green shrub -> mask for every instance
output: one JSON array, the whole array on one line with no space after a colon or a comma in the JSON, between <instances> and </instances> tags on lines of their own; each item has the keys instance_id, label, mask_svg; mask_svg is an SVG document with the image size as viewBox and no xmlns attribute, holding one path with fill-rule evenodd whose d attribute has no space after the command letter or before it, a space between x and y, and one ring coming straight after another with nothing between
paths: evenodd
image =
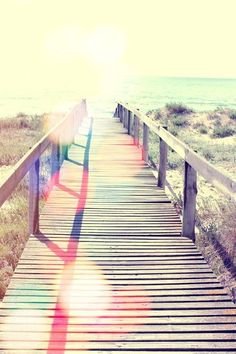
<instances>
[{"instance_id":1,"label":"green shrub","mask_svg":"<svg viewBox=\"0 0 236 354\"><path fill-rule=\"evenodd\" d=\"M194 111L185 105L181 103L171 102L173 103L167 103L165 107L167 107L166 108L170 114L176 114L178 115L189 114L193 112Z\"/></svg>"},{"instance_id":2,"label":"green shrub","mask_svg":"<svg viewBox=\"0 0 236 354\"><path fill-rule=\"evenodd\" d=\"M175 136L178 136L179 130L177 127L173 126L169 129L169 132Z\"/></svg>"},{"instance_id":3,"label":"green shrub","mask_svg":"<svg viewBox=\"0 0 236 354\"><path fill-rule=\"evenodd\" d=\"M23 112L18 112L16 116L18 118L27 117L27 115Z\"/></svg>"},{"instance_id":4,"label":"green shrub","mask_svg":"<svg viewBox=\"0 0 236 354\"><path fill-rule=\"evenodd\" d=\"M173 116L172 120L171 120L173 125L179 127L183 127L187 125L188 123L188 121L186 117L180 116Z\"/></svg>"},{"instance_id":5,"label":"green shrub","mask_svg":"<svg viewBox=\"0 0 236 354\"><path fill-rule=\"evenodd\" d=\"M199 133L202 134L207 134L208 132L207 127L203 125L200 125L198 128Z\"/></svg>"},{"instance_id":6,"label":"green shrub","mask_svg":"<svg viewBox=\"0 0 236 354\"><path fill-rule=\"evenodd\" d=\"M214 153L210 147L207 147L202 150L202 154L206 160L207 159L208 161L213 160L214 160Z\"/></svg>"},{"instance_id":7,"label":"green shrub","mask_svg":"<svg viewBox=\"0 0 236 354\"><path fill-rule=\"evenodd\" d=\"M211 120L220 120L221 116L221 115L219 111L214 111L216 112L212 112L208 113L208 119Z\"/></svg>"},{"instance_id":8,"label":"green shrub","mask_svg":"<svg viewBox=\"0 0 236 354\"><path fill-rule=\"evenodd\" d=\"M170 151L168 158L168 168L171 169L177 169L182 166L182 161L181 157L174 152Z\"/></svg>"},{"instance_id":9,"label":"green shrub","mask_svg":"<svg viewBox=\"0 0 236 354\"><path fill-rule=\"evenodd\" d=\"M38 115L30 116L23 115L15 117L0 119L0 131L6 130L21 129L40 130L42 130L42 123L43 121L42 116L36 116Z\"/></svg>"},{"instance_id":10,"label":"green shrub","mask_svg":"<svg viewBox=\"0 0 236 354\"><path fill-rule=\"evenodd\" d=\"M162 113L160 109L154 109L149 111L145 114L148 116L152 116L155 120L158 120L162 118Z\"/></svg>"},{"instance_id":11,"label":"green shrub","mask_svg":"<svg viewBox=\"0 0 236 354\"><path fill-rule=\"evenodd\" d=\"M227 126L223 126L219 125L221 126L216 126L213 131L212 136L212 137L217 138L221 138L231 136L235 134L235 128L234 128Z\"/></svg>"},{"instance_id":12,"label":"green shrub","mask_svg":"<svg viewBox=\"0 0 236 354\"><path fill-rule=\"evenodd\" d=\"M229 113L229 115L230 119L235 120L236 120L236 110L231 110Z\"/></svg>"}]
</instances>

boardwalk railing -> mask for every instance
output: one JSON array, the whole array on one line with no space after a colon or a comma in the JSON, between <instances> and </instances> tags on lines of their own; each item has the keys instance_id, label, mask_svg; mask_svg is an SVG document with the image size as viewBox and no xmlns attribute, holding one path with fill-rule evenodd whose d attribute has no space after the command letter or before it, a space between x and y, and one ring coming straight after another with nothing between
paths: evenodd
<instances>
[{"instance_id":1,"label":"boardwalk railing","mask_svg":"<svg viewBox=\"0 0 236 354\"><path fill-rule=\"evenodd\" d=\"M169 147L175 151L185 161L184 176L183 201L183 220L182 235L188 237L195 241L195 224L197 185L197 173L206 179L205 180L229 197L232 201L236 202L236 182L221 172L169 132L167 131L167 127L161 126L147 116L143 114L137 109L133 108L129 104L119 102L116 108L115 116L117 116L134 139L134 144L142 147L142 157L147 163L149 160L149 130L158 135L160 144L159 155L159 164L157 185L164 188L166 184L167 154ZM141 128L142 130L142 143L139 142L139 134Z\"/></svg>"},{"instance_id":2,"label":"boardwalk railing","mask_svg":"<svg viewBox=\"0 0 236 354\"><path fill-rule=\"evenodd\" d=\"M40 159L45 150L51 147L51 184L57 183L60 167L63 161L63 160L68 158L68 146L72 143L84 116L86 115L86 101L81 99L81 102L74 107L65 117L52 128L26 153L12 169L10 174L3 182L0 186L0 206L9 198L11 194L25 175L29 172L29 233L33 234L38 232L39 222L38 224L39 216L39 192L40 170Z\"/></svg>"}]
</instances>

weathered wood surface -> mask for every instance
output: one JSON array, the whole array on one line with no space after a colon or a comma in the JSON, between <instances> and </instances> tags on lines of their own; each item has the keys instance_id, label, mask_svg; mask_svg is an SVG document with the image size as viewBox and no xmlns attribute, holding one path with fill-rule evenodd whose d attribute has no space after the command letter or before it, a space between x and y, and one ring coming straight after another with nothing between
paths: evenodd
<instances>
[{"instance_id":1,"label":"weathered wood surface","mask_svg":"<svg viewBox=\"0 0 236 354\"><path fill-rule=\"evenodd\" d=\"M32 354L43 353L58 354L71 353L116 354L120 351L126 354L151 352L156 353L217 353L236 352L235 332L236 308L190 239L181 236L181 223L172 205L161 188L156 187L156 181L147 166L141 159L141 153L133 143L132 137L127 135L118 118L94 118L93 126L85 122L82 130L69 151L68 160L63 163L59 182L52 192L40 218L40 234L30 237L4 299L0 313L0 353L10 354Z\"/></svg>"}]
</instances>

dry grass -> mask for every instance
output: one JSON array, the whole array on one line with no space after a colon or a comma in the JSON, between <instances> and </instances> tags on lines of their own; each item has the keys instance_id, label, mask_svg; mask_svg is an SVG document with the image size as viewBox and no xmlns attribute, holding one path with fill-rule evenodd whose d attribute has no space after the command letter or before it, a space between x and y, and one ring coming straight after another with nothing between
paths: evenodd
<instances>
[{"instance_id":1,"label":"dry grass","mask_svg":"<svg viewBox=\"0 0 236 354\"><path fill-rule=\"evenodd\" d=\"M13 193L11 197L4 204L1 208L0 221L0 298L2 298L21 254L28 236L28 227L27 223L28 207L28 187L27 178L24 178ZM34 145L43 134L44 120L44 116L29 116L20 114L15 117L0 120L0 163L1 171L5 171L10 172L10 167L16 163L27 151L31 147Z\"/></svg>"},{"instance_id":2,"label":"dry grass","mask_svg":"<svg viewBox=\"0 0 236 354\"><path fill-rule=\"evenodd\" d=\"M212 186L206 182L203 178L198 178L198 196L197 201L199 233L197 239L197 245L225 287L228 288L230 294L235 293L236 285L236 276L235 272L236 268L236 223L235 219L236 209L236 205L230 202ZM236 167L235 163L236 159L235 151L236 141L236 127L235 112L231 110L218 109L213 112L191 112L187 114L177 116L177 124L175 124L176 116L176 112L171 115L168 107L148 112L149 116L163 124L167 124L170 131L214 165L236 181ZM170 194L179 212L181 212L183 181L183 161L176 153L169 149L167 178L174 190L175 194ZM152 160L156 160L158 145L156 142L156 138L151 136L152 142L150 147ZM213 134L217 131L220 134Z\"/></svg>"},{"instance_id":3,"label":"dry grass","mask_svg":"<svg viewBox=\"0 0 236 354\"><path fill-rule=\"evenodd\" d=\"M33 116L19 116L11 118L0 119L0 167L5 166L14 165L39 138L42 134L44 124L43 123L44 117L35 115Z\"/></svg>"},{"instance_id":4,"label":"dry grass","mask_svg":"<svg viewBox=\"0 0 236 354\"><path fill-rule=\"evenodd\" d=\"M1 226L0 231L0 270L0 298L3 297L11 276L17 264L19 258L23 250L28 235L27 228L27 221L28 205L27 201L28 199L28 190L26 180L23 180L20 184L15 191L10 199L5 203L1 209L0 222Z\"/></svg>"},{"instance_id":5,"label":"dry grass","mask_svg":"<svg viewBox=\"0 0 236 354\"><path fill-rule=\"evenodd\" d=\"M197 244L199 248L208 262L213 268L216 274L219 278L222 284L227 288L229 293L235 301L236 279L236 251L235 247L236 243L236 220L235 218L236 208L235 204L228 202L227 204L225 200L209 202L209 198L204 198L202 197L199 204L201 204L198 208L198 219L199 233L197 237Z\"/></svg>"}]
</instances>

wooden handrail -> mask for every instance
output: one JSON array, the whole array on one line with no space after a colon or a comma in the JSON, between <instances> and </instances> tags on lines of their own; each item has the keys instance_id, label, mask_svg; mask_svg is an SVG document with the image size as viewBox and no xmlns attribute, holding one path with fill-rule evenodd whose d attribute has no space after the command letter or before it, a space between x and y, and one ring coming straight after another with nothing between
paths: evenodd
<instances>
[{"instance_id":1,"label":"wooden handrail","mask_svg":"<svg viewBox=\"0 0 236 354\"><path fill-rule=\"evenodd\" d=\"M22 179L29 171L29 230L30 234L34 233L38 231L38 214L39 192L39 174L40 158L43 153L50 145L52 146L51 177L54 182L56 182L61 162L67 157L68 151L68 147L72 142L76 133L77 129L86 113L86 101L81 99L81 102L74 107L64 118L46 133L17 163L12 169L12 171L8 177L0 184L0 206L6 201Z\"/></svg>"},{"instance_id":2,"label":"wooden handrail","mask_svg":"<svg viewBox=\"0 0 236 354\"><path fill-rule=\"evenodd\" d=\"M205 180L229 197L232 201L236 202L236 181L232 179L220 171L206 160L169 132L167 131L166 127L163 127L141 112L127 103L119 102L116 109L116 115L124 125L127 128L133 125L134 129L129 128L129 131L133 131L134 141L135 145L139 145L139 133L140 121L143 125L143 134L145 146L142 148L143 159L147 161L148 151L148 142L146 141L147 131L147 127L151 131L159 136L160 140L160 162L158 174L158 186L164 187L166 176L165 172L167 161L167 146L174 150L178 155L184 159L185 163L184 197L183 220L183 235L189 237L194 240L196 235L194 231L195 225L196 197L197 191L197 173L206 179ZM133 124L129 121L127 121L127 117L131 120L133 115Z\"/></svg>"}]
</instances>

